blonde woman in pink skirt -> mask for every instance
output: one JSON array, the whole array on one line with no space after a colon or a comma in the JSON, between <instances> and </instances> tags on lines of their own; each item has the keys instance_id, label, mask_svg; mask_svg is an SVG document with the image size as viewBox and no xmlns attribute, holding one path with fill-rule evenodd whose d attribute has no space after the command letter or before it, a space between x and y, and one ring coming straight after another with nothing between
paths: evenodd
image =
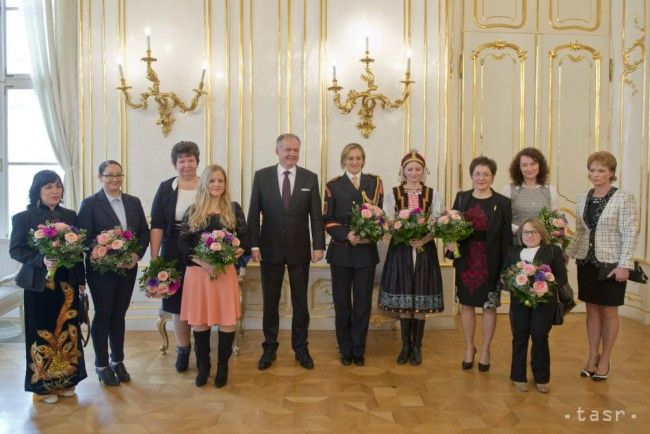
<instances>
[{"instance_id":1,"label":"blonde woman in pink skirt","mask_svg":"<svg viewBox=\"0 0 650 434\"><path fill-rule=\"evenodd\" d=\"M228 361L231 355L237 319L241 316L240 290L234 265L230 265L214 279L210 279L215 273L211 265L193 256L192 251L199 242L203 232L223 229L232 233L241 241L236 256L241 256L250 246L244 214L239 204L231 201L225 169L217 165L209 165L202 173L198 187L195 202L186 212L182 221L180 239L182 252L187 266L184 278L184 288L181 304L181 320L186 321L192 326L195 344L195 353L198 371L195 383L198 387L206 384L211 369L210 354L210 334L212 325L217 325L219 329L218 356L217 372L215 376L215 387L221 387L226 384L228 373Z\"/></svg>"}]
</instances>

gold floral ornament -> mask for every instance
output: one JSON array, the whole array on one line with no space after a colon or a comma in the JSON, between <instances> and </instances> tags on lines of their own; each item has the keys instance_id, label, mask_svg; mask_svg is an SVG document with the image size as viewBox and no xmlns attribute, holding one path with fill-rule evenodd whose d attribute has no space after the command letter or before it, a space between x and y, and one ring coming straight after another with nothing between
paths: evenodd
<instances>
[{"instance_id":1,"label":"gold floral ornament","mask_svg":"<svg viewBox=\"0 0 650 434\"><path fill-rule=\"evenodd\" d=\"M74 298L74 291L69 284L62 282L61 289L64 295L64 302L58 315L54 332L47 330L37 330L37 335L47 343L39 345L34 342L31 347L30 352L32 362L29 366L33 373L31 380L32 385L42 380L54 380L68 377L76 373L80 355L78 348L78 329L69 322L65 331L64 324L77 316L77 311L71 308Z\"/></svg>"}]
</instances>

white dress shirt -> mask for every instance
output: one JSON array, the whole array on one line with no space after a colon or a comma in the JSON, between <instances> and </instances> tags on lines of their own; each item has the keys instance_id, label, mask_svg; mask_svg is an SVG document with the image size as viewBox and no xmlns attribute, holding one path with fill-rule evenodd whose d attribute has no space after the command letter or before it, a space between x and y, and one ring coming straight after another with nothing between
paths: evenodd
<instances>
[{"instance_id":1,"label":"white dress shirt","mask_svg":"<svg viewBox=\"0 0 650 434\"><path fill-rule=\"evenodd\" d=\"M291 192L293 193L294 188L297 169L297 166L295 166L290 169L286 169L279 164L277 166L278 182L280 194L282 194L283 185L284 181L284 176L285 178L284 172L288 170L291 173L287 176L289 177Z\"/></svg>"}]
</instances>

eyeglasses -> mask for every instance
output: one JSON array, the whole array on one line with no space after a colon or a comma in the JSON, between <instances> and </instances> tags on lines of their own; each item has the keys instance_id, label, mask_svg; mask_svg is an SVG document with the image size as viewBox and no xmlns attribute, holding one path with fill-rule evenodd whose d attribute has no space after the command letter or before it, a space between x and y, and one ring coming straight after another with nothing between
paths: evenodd
<instances>
[{"instance_id":1,"label":"eyeglasses","mask_svg":"<svg viewBox=\"0 0 650 434\"><path fill-rule=\"evenodd\" d=\"M122 179L124 176L123 174L119 174L115 175L111 174L102 174L101 176L107 179L112 180Z\"/></svg>"},{"instance_id":2,"label":"eyeglasses","mask_svg":"<svg viewBox=\"0 0 650 434\"><path fill-rule=\"evenodd\" d=\"M537 230L523 230L522 233L522 235L527 236L539 235L541 233Z\"/></svg>"}]
</instances>

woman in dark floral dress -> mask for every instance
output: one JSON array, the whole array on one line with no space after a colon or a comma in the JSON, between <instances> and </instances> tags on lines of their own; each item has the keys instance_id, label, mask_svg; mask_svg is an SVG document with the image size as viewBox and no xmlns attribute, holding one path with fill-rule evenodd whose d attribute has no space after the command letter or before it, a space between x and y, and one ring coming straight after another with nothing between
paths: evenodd
<instances>
[{"instance_id":1,"label":"woman in dark floral dress","mask_svg":"<svg viewBox=\"0 0 650 434\"><path fill-rule=\"evenodd\" d=\"M476 318L475 307L483 308L482 323L483 340L479 360L479 370L483 372L488 371L490 366L490 345L496 325L496 310L500 305L500 294L498 286L500 270L507 250L512 241L511 226L512 217L510 199L496 192L491 188L497 168L495 161L483 156L473 159L469 167L472 180L472 189L457 193L453 208L461 212L473 225L474 231L469 238L459 243L460 257L453 260L456 271L456 298L461 307L461 318L466 346L466 352L462 364L463 369L472 369L476 347L474 343L474 333Z\"/></svg>"},{"instance_id":2,"label":"woman in dark floral dress","mask_svg":"<svg viewBox=\"0 0 650 434\"><path fill-rule=\"evenodd\" d=\"M42 170L35 175L29 193L29 204L27 210L13 216L10 249L11 258L23 264L16 278L16 284L24 289L26 363L25 390L34 393L34 400L52 404L58 401L60 396L69 397L75 395L75 387L86 375L78 314L79 302L79 291L85 289L84 268L81 262L71 269L61 267L56 270L53 288L46 284L46 273L57 264L28 245L30 229L36 230L39 224L62 222L68 225L77 225L76 212L59 206L63 195L63 185L58 174L50 170Z\"/></svg>"}]
</instances>

